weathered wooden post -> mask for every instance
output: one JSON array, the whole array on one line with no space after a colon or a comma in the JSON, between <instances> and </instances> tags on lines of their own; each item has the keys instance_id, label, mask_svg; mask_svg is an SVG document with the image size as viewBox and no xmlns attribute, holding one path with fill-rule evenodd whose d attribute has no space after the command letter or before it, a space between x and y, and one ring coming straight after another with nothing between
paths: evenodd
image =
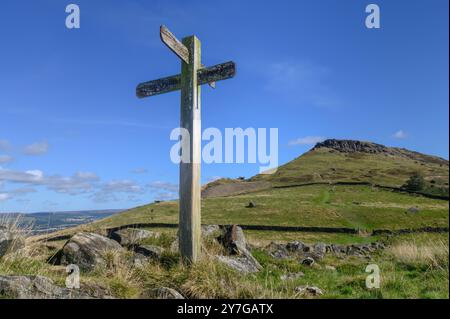
<instances>
[{"instance_id":1,"label":"weathered wooden post","mask_svg":"<svg viewBox=\"0 0 450 319\"><path fill-rule=\"evenodd\" d=\"M182 69L181 74L139 84L136 90L137 97L142 98L181 89L180 127L189 133L189 140L183 140L181 152L189 152L189 159L185 163L182 159L180 166L179 201L179 248L183 260L194 263L198 260L201 252L201 182L200 178L201 164L201 85L206 83L215 88L215 82L233 77L235 73L235 62L229 62L206 68L201 64L201 45L199 39L193 35L183 39L182 44L165 26L161 26L160 31L161 40L182 60Z\"/></svg>"},{"instance_id":2,"label":"weathered wooden post","mask_svg":"<svg viewBox=\"0 0 450 319\"><path fill-rule=\"evenodd\" d=\"M200 253L201 239L201 185L200 178L201 170L200 166L201 160L201 88L198 84L198 78L197 73L201 66L201 45L199 40L194 36L183 38L183 44L188 48L189 56L189 64L182 62L181 83L181 107L180 112L181 116L180 127L186 129L189 135L188 145L182 145L182 153L190 146L189 162L180 164L179 209L179 235L180 251L181 255L194 262L198 259Z\"/></svg>"}]
</instances>

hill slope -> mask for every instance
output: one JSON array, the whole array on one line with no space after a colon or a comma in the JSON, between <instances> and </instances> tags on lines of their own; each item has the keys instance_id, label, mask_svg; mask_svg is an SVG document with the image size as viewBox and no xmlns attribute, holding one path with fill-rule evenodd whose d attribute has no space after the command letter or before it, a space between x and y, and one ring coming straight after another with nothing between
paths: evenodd
<instances>
[{"instance_id":1,"label":"hill slope","mask_svg":"<svg viewBox=\"0 0 450 319\"><path fill-rule=\"evenodd\" d=\"M327 227L348 227L368 230L383 229L417 228L430 226L441 227L448 227L448 200L440 200L363 185L339 185L334 182L365 182L396 186L402 185L413 172L420 171L428 181L434 180L435 187L448 187L448 161L441 159L401 149L385 147L377 144L365 142L329 140L319 144L310 151L296 159L280 167L274 175L258 175L249 180L237 179L226 179L213 182L205 187L202 203L202 224L224 224ZM137 223L178 223L178 201L151 204L136 208L94 223L90 226L94 229L105 228ZM257 206L253 208L246 207L251 200Z\"/></svg>"},{"instance_id":2,"label":"hill slope","mask_svg":"<svg viewBox=\"0 0 450 319\"><path fill-rule=\"evenodd\" d=\"M400 187L413 173L418 172L424 176L427 181L431 182L437 187L444 187L448 188L449 162L441 158L427 155L405 149L388 147L376 143L347 140L337 140L331 139L317 144L313 149L279 168L275 174L267 175L258 175L250 180L255 181L269 181L277 185L296 184L318 182L367 182L387 186Z\"/></svg>"}]
</instances>

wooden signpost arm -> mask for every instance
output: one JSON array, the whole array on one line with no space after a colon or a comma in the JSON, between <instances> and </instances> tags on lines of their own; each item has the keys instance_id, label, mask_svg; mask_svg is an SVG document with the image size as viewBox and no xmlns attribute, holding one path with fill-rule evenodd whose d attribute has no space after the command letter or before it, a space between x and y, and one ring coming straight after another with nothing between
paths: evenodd
<instances>
[{"instance_id":1,"label":"wooden signpost arm","mask_svg":"<svg viewBox=\"0 0 450 319\"><path fill-rule=\"evenodd\" d=\"M137 97L142 98L157 95L174 91L181 89L181 75L175 75L156 80L140 83L136 88L136 93ZM211 67L199 69L197 73L199 84L202 85L228 79L234 77L236 72L235 63L231 61L225 63L219 64Z\"/></svg>"}]
</instances>

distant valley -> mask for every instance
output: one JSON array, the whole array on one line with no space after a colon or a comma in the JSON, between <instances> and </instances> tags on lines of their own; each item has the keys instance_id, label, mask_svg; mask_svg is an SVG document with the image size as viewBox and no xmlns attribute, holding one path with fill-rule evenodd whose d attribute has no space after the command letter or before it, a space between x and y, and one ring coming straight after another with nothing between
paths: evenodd
<instances>
[{"instance_id":1,"label":"distant valley","mask_svg":"<svg viewBox=\"0 0 450 319\"><path fill-rule=\"evenodd\" d=\"M53 232L67 228L89 223L124 211L124 209L111 209L107 210L98 210L76 211L50 212L41 212L24 214L20 213L12 213L0 214L12 219L16 219L20 215L20 222L26 226L31 227L33 234L40 234Z\"/></svg>"}]
</instances>

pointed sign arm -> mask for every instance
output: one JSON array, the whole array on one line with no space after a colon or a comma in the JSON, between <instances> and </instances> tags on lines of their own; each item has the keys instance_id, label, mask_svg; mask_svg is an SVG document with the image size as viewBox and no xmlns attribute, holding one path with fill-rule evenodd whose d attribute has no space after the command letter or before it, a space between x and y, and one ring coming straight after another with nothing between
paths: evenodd
<instances>
[{"instance_id":1,"label":"pointed sign arm","mask_svg":"<svg viewBox=\"0 0 450 319\"><path fill-rule=\"evenodd\" d=\"M137 97L142 98L178 90L181 90L181 75L176 75L142 83L137 86L136 91ZM236 67L234 62L230 61L225 63L216 65L208 68L201 68L197 73L200 85L207 84L213 82L224 80L234 77L236 72Z\"/></svg>"},{"instance_id":2,"label":"pointed sign arm","mask_svg":"<svg viewBox=\"0 0 450 319\"><path fill-rule=\"evenodd\" d=\"M187 64L189 64L189 52L185 45L182 44L170 31L166 26L162 25L160 27L160 37L163 43L174 53L183 61ZM210 87L215 88L216 86L215 82L212 82L208 83ZM201 68L205 68L204 64Z\"/></svg>"},{"instance_id":3,"label":"pointed sign arm","mask_svg":"<svg viewBox=\"0 0 450 319\"><path fill-rule=\"evenodd\" d=\"M166 26L162 25L161 24L160 31L160 37L163 43L174 53L182 60L187 64L189 64L189 52L185 45L184 45L170 32Z\"/></svg>"}]
</instances>

